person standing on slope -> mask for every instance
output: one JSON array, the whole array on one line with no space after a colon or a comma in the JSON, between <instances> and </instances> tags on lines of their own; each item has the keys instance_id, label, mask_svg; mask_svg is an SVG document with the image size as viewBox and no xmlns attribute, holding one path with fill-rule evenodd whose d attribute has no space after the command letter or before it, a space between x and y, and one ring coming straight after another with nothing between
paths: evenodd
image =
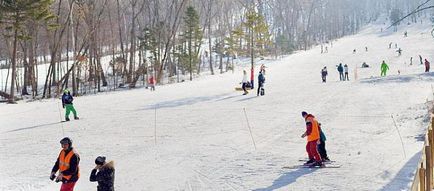
<instances>
[{"instance_id":1,"label":"person standing on slope","mask_svg":"<svg viewBox=\"0 0 434 191\"><path fill-rule=\"evenodd\" d=\"M258 83L257 96L261 95L262 97L264 94L264 89L263 87L265 82L265 78L263 73L261 72L263 71L260 71L258 77Z\"/></svg>"},{"instance_id":2,"label":"person standing on slope","mask_svg":"<svg viewBox=\"0 0 434 191\"><path fill-rule=\"evenodd\" d=\"M321 123L318 123L320 133L320 137L319 141L318 148L317 148L323 162L327 162L331 160L328 158L326 148L325 149L326 143L325 145L326 137L324 133L323 134Z\"/></svg>"},{"instance_id":3,"label":"person standing on slope","mask_svg":"<svg viewBox=\"0 0 434 191\"><path fill-rule=\"evenodd\" d=\"M80 176L79 169L79 164L80 158L76 150L72 146L72 141L69 137L64 137L60 142L62 148L54 166L53 166L50 178L52 180L56 179L56 183L57 182L61 181L62 183L60 191L73 191L74 187ZM58 170L59 172L58 176L55 175Z\"/></svg>"},{"instance_id":4,"label":"person standing on slope","mask_svg":"<svg viewBox=\"0 0 434 191\"><path fill-rule=\"evenodd\" d=\"M339 73L340 81L343 81L344 80L343 69L342 63L340 63L338 67L337 68L337 69Z\"/></svg>"},{"instance_id":5,"label":"person standing on slope","mask_svg":"<svg viewBox=\"0 0 434 191\"><path fill-rule=\"evenodd\" d=\"M243 95L249 94L248 93L247 89L246 89L248 85L247 74L246 70L243 70L242 86L243 91L244 91Z\"/></svg>"},{"instance_id":6,"label":"person standing on slope","mask_svg":"<svg viewBox=\"0 0 434 191\"><path fill-rule=\"evenodd\" d=\"M325 83L326 83L326 78L328 74L326 66L323 66L325 67L321 70L322 82Z\"/></svg>"},{"instance_id":7,"label":"person standing on slope","mask_svg":"<svg viewBox=\"0 0 434 191\"><path fill-rule=\"evenodd\" d=\"M344 71L345 75L344 78L344 82L345 80L349 81L348 72L348 67L346 63L344 66Z\"/></svg>"},{"instance_id":8,"label":"person standing on slope","mask_svg":"<svg viewBox=\"0 0 434 191\"><path fill-rule=\"evenodd\" d=\"M388 69L389 71L389 68L387 64L386 64L384 60L383 59L381 66L381 76L386 76L387 72Z\"/></svg>"},{"instance_id":9,"label":"person standing on slope","mask_svg":"<svg viewBox=\"0 0 434 191\"><path fill-rule=\"evenodd\" d=\"M74 116L74 119L79 119L79 118L75 109L72 102L73 102L73 97L69 91L70 90L65 89L64 92L64 94L62 96L62 102L63 108L67 109L66 110L65 115L65 119L66 121L70 121L69 117L71 110Z\"/></svg>"},{"instance_id":10,"label":"person standing on slope","mask_svg":"<svg viewBox=\"0 0 434 191\"><path fill-rule=\"evenodd\" d=\"M425 59L425 72L429 72L430 68L430 62L427 61L429 60Z\"/></svg>"},{"instance_id":11,"label":"person standing on slope","mask_svg":"<svg viewBox=\"0 0 434 191\"><path fill-rule=\"evenodd\" d=\"M114 184L115 174L114 163L115 162L111 161L107 163L106 161L106 157L102 156L98 156L95 160L96 167L92 170L89 180L92 182L98 181L97 191L114 191Z\"/></svg>"},{"instance_id":12,"label":"person standing on slope","mask_svg":"<svg viewBox=\"0 0 434 191\"><path fill-rule=\"evenodd\" d=\"M304 164L310 166L308 167L322 166L322 160L318 152L317 147L320 137L319 126L317 121L313 115L303 111L301 116L305 119L306 127L306 131L301 136L302 138L307 137L307 141L306 150L308 154L309 160Z\"/></svg>"}]
</instances>

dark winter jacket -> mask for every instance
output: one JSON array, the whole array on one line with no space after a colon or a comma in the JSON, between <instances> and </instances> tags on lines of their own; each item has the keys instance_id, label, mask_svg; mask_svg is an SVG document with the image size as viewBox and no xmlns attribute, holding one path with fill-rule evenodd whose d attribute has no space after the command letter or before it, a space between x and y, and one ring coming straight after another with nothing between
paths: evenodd
<instances>
[{"instance_id":1,"label":"dark winter jacket","mask_svg":"<svg viewBox=\"0 0 434 191\"><path fill-rule=\"evenodd\" d=\"M97 181L98 182L97 191L114 191L114 186L115 174L114 163L115 162L111 161L102 166L98 171L95 169L92 170L90 177L90 181L93 182Z\"/></svg>"},{"instance_id":2,"label":"dark winter jacket","mask_svg":"<svg viewBox=\"0 0 434 191\"><path fill-rule=\"evenodd\" d=\"M324 77L328 75L327 69L322 69L321 71L321 75Z\"/></svg>"},{"instance_id":3,"label":"dark winter jacket","mask_svg":"<svg viewBox=\"0 0 434 191\"><path fill-rule=\"evenodd\" d=\"M259 73L258 78L258 83L263 84L265 82L265 78L263 74L261 73Z\"/></svg>"},{"instance_id":4,"label":"dark winter jacket","mask_svg":"<svg viewBox=\"0 0 434 191\"><path fill-rule=\"evenodd\" d=\"M77 181L79 177L78 172L79 174L78 168L80 157L76 154L75 154L71 157L69 166L70 165L69 169L65 170L66 171L60 172L64 175L72 175L71 179L68 181L67 181L64 179L61 181L65 183L70 182L75 182ZM59 169L59 157L58 157L56 162L52 169L52 172L57 172ZM65 151L65 156L70 152L72 152L73 148L71 147Z\"/></svg>"},{"instance_id":5,"label":"dark winter jacket","mask_svg":"<svg viewBox=\"0 0 434 191\"><path fill-rule=\"evenodd\" d=\"M73 98L71 94L69 92L68 94L64 93L62 97L62 102L63 106L67 104L72 104L73 100Z\"/></svg>"},{"instance_id":6,"label":"dark winter jacket","mask_svg":"<svg viewBox=\"0 0 434 191\"><path fill-rule=\"evenodd\" d=\"M339 73L343 73L343 66L340 64L337 68L337 69Z\"/></svg>"}]
</instances>

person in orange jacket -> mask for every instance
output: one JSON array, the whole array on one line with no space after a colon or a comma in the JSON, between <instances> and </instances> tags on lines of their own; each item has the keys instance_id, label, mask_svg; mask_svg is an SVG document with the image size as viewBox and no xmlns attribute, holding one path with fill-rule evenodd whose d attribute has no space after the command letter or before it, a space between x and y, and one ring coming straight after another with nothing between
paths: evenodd
<instances>
[{"instance_id":1,"label":"person in orange jacket","mask_svg":"<svg viewBox=\"0 0 434 191\"><path fill-rule=\"evenodd\" d=\"M76 150L72 146L72 141L69 137L65 137L60 141L62 148L54 166L53 166L50 178L52 180L56 179L56 183L57 182L61 181L62 183L60 191L73 191L74 187L80 176L79 169L79 164L80 158ZM56 171L59 171L59 173L56 177Z\"/></svg>"},{"instance_id":2,"label":"person in orange jacket","mask_svg":"<svg viewBox=\"0 0 434 191\"><path fill-rule=\"evenodd\" d=\"M320 166L322 166L322 160L318 152L317 148L317 144L319 144L320 134L318 122L312 114L308 114L307 112L303 111L301 116L305 119L306 127L306 131L302 134L301 138L307 137L306 151L307 151L309 159L305 164L311 167Z\"/></svg>"}]
</instances>

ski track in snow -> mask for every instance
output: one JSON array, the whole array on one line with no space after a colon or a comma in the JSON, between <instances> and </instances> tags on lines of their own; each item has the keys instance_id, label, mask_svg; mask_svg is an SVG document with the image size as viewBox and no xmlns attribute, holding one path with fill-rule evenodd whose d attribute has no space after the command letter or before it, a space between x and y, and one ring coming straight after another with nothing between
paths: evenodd
<instances>
[{"instance_id":1,"label":"ski track in snow","mask_svg":"<svg viewBox=\"0 0 434 191\"><path fill-rule=\"evenodd\" d=\"M396 33L379 33L378 29L383 26L371 25L358 34L334 41L327 54L320 54L320 47L286 56L279 60L265 60L266 70L265 96L256 97L256 89L245 96L233 90L242 78L242 68L238 67L234 73L202 77L191 82L158 86L154 92L143 89L107 93L76 98L74 104L81 119L59 124L64 115L59 98L12 105L0 105L0 191L37 191L58 190L60 186L48 179L52 167L60 150L59 140L65 136L70 136L81 157L80 167L81 176L75 190L96 190L96 184L87 181L96 156L105 155L107 159L115 161L116 175L115 189L120 191L133 190L255 190L259 191L280 190L407 190L411 184L421 153L425 132L429 122L426 100L433 100L432 87L434 73L423 73L423 66L419 64L419 53L434 64L434 48L429 26L411 26ZM327 139L327 150L330 158L342 166L338 168L312 169L283 169L281 167L300 164L299 159L306 157L305 148L306 141L300 137L305 129L301 111L312 113L322 123ZM341 62L350 66L350 81L340 82L335 66ZM381 60L386 60L390 68L387 77L378 77ZM397 43L405 51L398 57L394 49L388 49L389 42ZM321 83L320 71L325 65L328 69L327 83ZM391 114L395 119L404 143L405 156ZM369 64L371 68L359 68L364 61ZM354 70L357 66L358 81L354 81ZM256 146L255 151L248 125L251 129ZM401 37L404 30L408 31L408 38ZM413 56L413 65L409 66L409 56ZM249 124L245 118L243 109L245 109ZM358 50L356 54L351 53L354 48ZM369 47L369 52L364 51L365 46Z\"/></svg>"}]
</instances>

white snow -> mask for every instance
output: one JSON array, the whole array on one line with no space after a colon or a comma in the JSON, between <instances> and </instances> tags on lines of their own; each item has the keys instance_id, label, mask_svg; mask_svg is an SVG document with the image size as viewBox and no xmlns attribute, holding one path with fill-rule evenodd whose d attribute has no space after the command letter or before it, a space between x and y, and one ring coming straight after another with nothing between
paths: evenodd
<instances>
[{"instance_id":1,"label":"white snow","mask_svg":"<svg viewBox=\"0 0 434 191\"><path fill-rule=\"evenodd\" d=\"M244 97L233 89L242 79L242 68L238 68L234 73L202 77L191 82L159 86L152 92L146 89L105 93L75 98L74 104L81 119L65 123L58 123L63 117L64 113L59 99L54 99L0 106L0 191L20 190L39 191L58 190L60 185L49 180L50 171L60 151L59 140L65 136L71 137L75 148L79 151L81 176L75 190L96 190L96 184L88 181L96 156L103 155L115 162L116 174L115 189L121 191L158 190L398 190L409 190L420 157L425 133L429 120L427 100L433 100L432 84L434 73L423 73L424 67L419 64L419 54L433 62L434 54L433 38L429 34L430 26L407 26L396 33L388 32L380 33L379 28L385 26L371 25L358 34L334 41L327 54L320 54L320 47L266 63L266 95L258 98L254 90ZM312 112L323 125L323 129L327 137L327 150L330 158L340 164L342 168L305 169L283 169L282 167L303 163L297 160L306 158L305 145L307 141L299 136L306 130L300 111ZM340 62L348 64L351 73L349 82L339 82L335 66ZM390 70L387 77L379 77L382 59L389 64ZM320 70L327 65L329 74L327 83L321 83ZM404 52L398 57L394 48L388 49L389 42L397 43ZM364 60L371 68L359 68ZM358 81L354 81L354 70L357 66ZM408 38L403 37L403 30L408 30ZM413 65L409 67L409 58L413 56ZM403 148L397 130L398 128L403 140ZM255 148L249 130L249 125L252 132ZM395 128L391 115L397 121ZM351 53L356 48L357 54ZM366 53L365 46L370 50Z\"/></svg>"}]
</instances>

